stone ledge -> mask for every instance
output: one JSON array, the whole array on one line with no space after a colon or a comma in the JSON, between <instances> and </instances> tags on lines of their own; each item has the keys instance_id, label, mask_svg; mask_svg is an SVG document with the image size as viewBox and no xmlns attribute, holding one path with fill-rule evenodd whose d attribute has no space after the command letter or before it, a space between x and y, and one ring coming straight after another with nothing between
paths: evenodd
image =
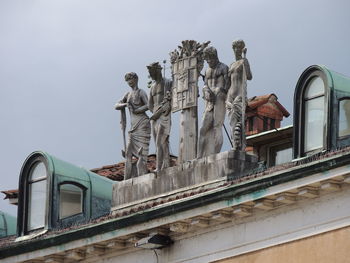
<instances>
[{"instance_id":1,"label":"stone ledge","mask_svg":"<svg viewBox=\"0 0 350 263\"><path fill-rule=\"evenodd\" d=\"M145 200L168 193L173 193L181 189L203 185L212 184L219 179L225 179L227 180L239 178L243 176L257 165L257 157L253 156L241 151L228 151L202 158L186 162L180 165L168 168L156 173L151 173L120 182L116 183L113 188L112 210L122 207L130 203L137 203L137 201Z\"/></svg>"}]
</instances>

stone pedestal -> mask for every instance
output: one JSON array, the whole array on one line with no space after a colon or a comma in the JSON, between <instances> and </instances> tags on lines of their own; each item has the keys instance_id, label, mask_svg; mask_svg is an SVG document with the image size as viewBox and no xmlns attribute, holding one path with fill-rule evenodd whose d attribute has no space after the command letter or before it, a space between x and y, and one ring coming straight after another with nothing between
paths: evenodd
<instances>
[{"instance_id":1,"label":"stone pedestal","mask_svg":"<svg viewBox=\"0 0 350 263\"><path fill-rule=\"evenodd\" d=\"M156 198L185 189L189 189L197 186L214 184L219 181L231 180L242 177L257 166L257 157L241 151L229 151L186 162L177 166L171 167L163 170L157 173L151 173L127 180L119 182L114 185L113 191L112 210L117 210L127 205L134 203Z\"/></svg>"}]
</instances>

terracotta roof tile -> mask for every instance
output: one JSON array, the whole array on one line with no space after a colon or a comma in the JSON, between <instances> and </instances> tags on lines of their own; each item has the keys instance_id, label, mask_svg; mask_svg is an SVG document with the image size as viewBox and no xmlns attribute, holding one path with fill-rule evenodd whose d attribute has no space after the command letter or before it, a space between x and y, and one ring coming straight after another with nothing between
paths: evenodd
<instances>
[{"instance_id":1,"label":"terracotta roof tile","mask_svg":"<svg viewBox=\"0 0 350 263\"><path fill-rule=\"evenodd\" d=\"M249 99L248 101L248 105L247 112L252 111L266 104L270 101L270 103L275 104L278 109L282 114L283 116L287 117L291 114L278 102L278 98L275 94L271 93L273 94L268 94L260 96L255 96Z\"/></svg>"},{"instance_id":2,"label":"terracotta roof tile","mask_svg":"<svg viewBox=\"0 0 350 263\"><path fill-rule=\"evenodd\" d=\"M112 180L117 181L121 181L124 179L124 175L125 161L123 161L116 164L108 165L106 165L100 168L97 168L91 169L91 171L100 175L101 176L106 177ZM146 165L149 172L153 172L156 168L156 154L152 154L148 156L147 164ZM171 166L172 166L176 165L177 157L171 155ZM133 158L133 163L137 162L137 158Z\"/></svg>"},{"instance_id":3,"label":"terracotta roof tile","mask_svg":"<svg viewBox=\"0 0 350 263\"><path fill-rule=\"evenodd\" d=\"M15 190L11 190L1 191L1 193L5 194L5 198L3 199L18 198L18 191L17 189Z\"/></svg>"}]
</instances>

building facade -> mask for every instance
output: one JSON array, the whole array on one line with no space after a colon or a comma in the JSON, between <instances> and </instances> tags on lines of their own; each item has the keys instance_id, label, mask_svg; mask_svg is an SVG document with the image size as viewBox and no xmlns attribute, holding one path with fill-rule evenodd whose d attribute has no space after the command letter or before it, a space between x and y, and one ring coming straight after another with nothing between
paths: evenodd
<instances>
[{"instance_id":1,"label":"building facade","mask_svg":"<svg viewBox=\"0 0 350 263\"><path fill-rule=\"evenodd\" d=\"M350 126L348 115L347 93L350 89L350 79L329 70L322 66L310 66L301 76L296 87L294 103L294 127L277 128L247 137L250 152L233 151L223 152L176 165L156 173L149 173L132 179L116 182L76 167L44 153L33 153L25 162L20 177L18 224L17 234L0 239L0 262L97 262L105 263L120 262L177 262L200 263L207 262L230 263L257 262L348 262L350 258L348 247L350 243L350 149L347 130ZM40 214L42 224L34 226L31 214L34 205L30 205L34 186L46 180L47 192L44 196L46 210ZM117 167L110 166L94 172L107 174ZM47 166L42 171L38 164L40 160Z\"/></svg>"}]
</instances>

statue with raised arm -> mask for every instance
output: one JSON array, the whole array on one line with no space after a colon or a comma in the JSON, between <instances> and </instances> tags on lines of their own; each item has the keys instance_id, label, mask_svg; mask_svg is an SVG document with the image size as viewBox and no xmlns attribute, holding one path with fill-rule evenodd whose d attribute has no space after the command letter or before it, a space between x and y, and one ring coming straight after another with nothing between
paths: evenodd
<instances>
[{"instance_id":1,"label":"statue with raised arm","mask_svg":"<svg viewBox=\"0 0 350 263\"><path fill-rule=\"evenodd\" d=\"M205 109L200 130L198 148L198 158L199 158L220 152L223 142L223 136L222 127L224 123L226 109L225 106L226 95L229 87L228 70L228 66L220 62L218 58L217 51L214 47L206 47L203 52L204 60L206 60L209 66L205 73L205 84L203 88L203 97L205 101Z\"/></svg>"},{"instance_id":2,"label":"statue with raised arm","mask_svg":"<svg viewBox=\"0 0 350 263\"><path fill-rule=\"evenodd\" d=\"M245 137L245 113L247 102L247 80L252 80L252 75L249 63L246 57L247 49L243 40L237 40L233 42L232 47L235 55L236 61L231 64L229 70L228 74L231 82L227 97L226 104L230 126L231 126L231 136L234 150L240 150L244 151L246 146Z\"/></svg>"},{"instance_id":3,"label":"statue with raised arm","mask_svg":"<svg viewBox=\"0 0 350 263\"><path fill-rule=\"evenodd\" d=\"M169 138L170 134L171 124L171 81L162 77L162 68L158 62L154 62L147 66L152 81L150 89L149 104L149 109L153 114L150 119L151 119L152 131L153 137L155 141L156 151L156 170L159 171L170 166Z\"/></svg>"},{"instance_id":4,"label":"statue with raised arm","mask_svg":"<svg viewBox=\"0 0 350 263\"><path fill-rule=\"evenodd\" d=\"M146 165L149 147L151 127L149 118L146 113L148 109L148 98L146 92L138 87L138 77L136 73L130 72L125 75L125 80L132 90L124 95L124 97L115 105L115 109L118 110L125 111L125 107L129 109L131 127L128 133L129 135L125 151L126 162L125 167L124 180L147 173L147 169ZM137 175L132 173L132 158L133 156L138 158L137 165ZM121 121L125 123L125 120Z\"/></svg>"}]
</instances>

